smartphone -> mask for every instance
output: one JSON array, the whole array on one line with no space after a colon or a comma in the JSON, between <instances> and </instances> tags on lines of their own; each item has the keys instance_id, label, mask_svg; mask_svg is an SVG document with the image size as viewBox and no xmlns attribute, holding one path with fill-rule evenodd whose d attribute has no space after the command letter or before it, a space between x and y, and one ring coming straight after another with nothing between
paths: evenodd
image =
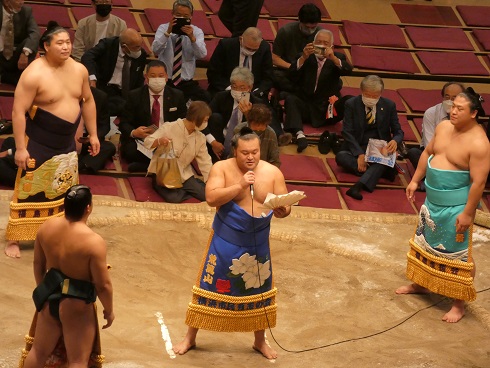
<instances>
[{"instance_id":1,"label":"smartphone","mask_svg":"<svg viewBox=\"0 0 490 368\"><path fill-rule=\"evenodd\" d=\"M176 23L173 25L172 29L172 33L180 35L185 35L181 28L185 26L191 25L191 20L190 18L180 17L176 17Z\"/></svg>"},{"instance_id":2,"label":"smartphone","mask_svg":"<svg viewBox=\"0 0 490 368\"><path fill-rule=\"evenodd\" d=\"M244 92L242 92L240 100L240 102L243 100L247 102L251 101L250 100L250 93Z\"/></svg>"}]
</instances>

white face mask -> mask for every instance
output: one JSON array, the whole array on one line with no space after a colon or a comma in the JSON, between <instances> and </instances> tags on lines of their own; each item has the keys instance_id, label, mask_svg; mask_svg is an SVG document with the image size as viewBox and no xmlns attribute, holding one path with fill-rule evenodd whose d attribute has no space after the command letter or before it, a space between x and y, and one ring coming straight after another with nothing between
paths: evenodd
<instances>
[{"instance_id":1,"label":"white face mask","mask_svg":"<svg viewBox=\"0 0 490 368\"><path fill-rule=\"evenodd\" d=\"M304 25L300 23L299 26L300 31L305 35L308 36L314 34L316 30L316 26L315 28L311 28L307 27Z\"/></svg>"},{"instance_id":2,"label":"white face mask","mask_svg":"<svg viewBox=\"0 0 490 368\"><path fill-rule=\"evenodd\" d=\"M443 100L442 104L444 111L448 114L450 114L452 106L453 106L453 101L451 100Z\"/></svg>"},{"instance_id":3,"label":"white face mask","mask_svg":"<svg viewBox=\"0 0 490 368\"><path fill-rule=\"evenodd\" d=\"M254 55L256 51L251 51L241 46L241 53L246 56L252 56Z\"/></svg>"},{"instance_id":4,"label":"white face mask","mask_svg":"<svg viewBox=\"0 0 490 368\"><path fill-rule=\"evenodd\" d=\"M362 96L362 100L365 106L372 108L378 103L379 99L378 97L377 99L366 97L363 94Z\"/></svg>"},{"instance_id":5,"label":"white face mask","mask_svg":"<svg viewBox=\"0 0 490 368\"><path fill-rule=\"evenodd\" d=\"M207 120L206 122L202 123L200 127L196 127L197 130L202 131L207 128L208 124Z\"/></svg>"},{"instance_id":6,"label":"white face mask","mask_svg":"<svg viewBox=\"0 0 490 368\"><path fill-rule=\"evenodd\" d=\"M238 102L240 102L242 98L248 98L249 100L250 92L244 92L233 90L231 90L231 96Z\"/></svg>"},{"instance_id":7,"label":"white face mask","mask_svg":"<svg viewBox=\"0 0 490 368\"><path fill-rule=\"evenodd\" d=\"M164 78L148 78L148 85L152 92L158 93L161 92L164 88L166 84L166 79Z\"/></svg>"},{"instance_id":8,"label":"white face mask","mask_svg":"<svg viewBox=\"0 0 490 368\"><path fill-rule=\"evenodd\" d=\"M133 51L131 50L126 46L128 51L130 52L125 54L131 58L136 59L140 57L141 55L141 49L137 51Z\"/></svg>"}]
</instances>

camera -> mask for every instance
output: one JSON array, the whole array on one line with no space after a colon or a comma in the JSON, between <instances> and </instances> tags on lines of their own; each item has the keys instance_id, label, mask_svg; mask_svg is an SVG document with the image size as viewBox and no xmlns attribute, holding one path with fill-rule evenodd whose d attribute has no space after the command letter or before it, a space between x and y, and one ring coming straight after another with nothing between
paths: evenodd
<instances>
[{"instance_id":1,"label":"camera","mask_svg":"<svg viewBox=\"0 0 490 368\"><path fill-rule=\"evenodd\" d=\"M324 56L325 54L325 50L326 52L327 47L324 46L314 45L314 52L316 55L320 55Z\"/></svg>"},{"instance_id":2,"label":"camera","mask_svg":"<svg viewBox=\"0 0 490 368\"><path fill-rule=\"evenodd\" d=\"M181 28L185 26L191 25L191 20L190 18L180 17L175 17L176 21L172 28L172 33L179 35L185 35Z\"/></svg>"}]
</instances>

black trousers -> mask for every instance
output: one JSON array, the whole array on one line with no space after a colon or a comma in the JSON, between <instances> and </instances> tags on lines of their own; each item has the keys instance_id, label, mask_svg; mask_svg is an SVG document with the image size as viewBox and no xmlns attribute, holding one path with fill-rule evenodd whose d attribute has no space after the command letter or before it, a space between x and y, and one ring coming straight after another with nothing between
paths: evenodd
<instances>
[{"instance_id":1,"label":"black trousers","mask_svg":"<svg viewBox=\"0 0 490 368\"><path fill-rule=\"evenodd\" d=\"M17 171L17 166L14 161L15 149L15 141L13 137L9 137L4 140L0 149L0 153L9 150L7 149L12 149L12 155L10 156L0 158L0 184L10 187L14 188Z\"/></svg>"},{"instance_id":2,"label":"black trousers","mask_svg":"<svg viewBox=\"0 0 490 368\"><path fill-rule=\"evenodd\" d=\"M83 145L81 151L79 155L79 170L83 172L84 170L95 173L99 170L103 169L106 163L116 152L116 148L112 142L101 140L100 143L100 150L99 154L95 156L91 156L88 151L88 145Z\"/></svg>"},{"instance_id":3,"label":"black trousers","mask_svg":"<svg viewBox=\"0 0 490 368\"><path fill-rule=\"evenodd\" d=\"M262 6L263 6L264 0L223 0L218 13L219 18L228 30L232 33L232 37L241 36L246 29L250 27L256 27Z\"/></svg>"},{"instance_id":4,"label":"black trousers","mask_svg":"<svg viewBox=\"0 0 490 368\"><path fill-rule=\"evenodd\" d=\"M2 52L0 52L0 74L1 82L6 84L17 85L20 77L23 71L18 69L18 62L21 54L22 54L25 41L15 46L14 52L12 57L8 60L5 59ZM28 58L28 63L30 63L35 59L37 50L33 50L33 53L30 54Z\"/></svg>"},{"instance_id":5,"label":"black trousers","mask_svg":"<svg viewBox=\"0 0 490 368\"><path fill-rule=\"evenodd\" d=\"M130 139L129 141L122 143L120 148L121 156L129 163L137 162L142 163L149 165L151 159L144 154L137 150L137 146L134 139Z\"/></svg>"},{"instance_id":6,"label":"black trousers","mask_svg":"<svg viewBox=\"0 0 490 368\"><path fill-rule=\"evenodd\" d=\"M205 183L201 180L195 177L191 177L184 182L182 188L173 189L169 189L156 183L156 175L153 178L153 188L166 202L171 203L180 203L187 199L189 199L193 197L201 201L205 201Z\"/></svg>"}]
</instances>

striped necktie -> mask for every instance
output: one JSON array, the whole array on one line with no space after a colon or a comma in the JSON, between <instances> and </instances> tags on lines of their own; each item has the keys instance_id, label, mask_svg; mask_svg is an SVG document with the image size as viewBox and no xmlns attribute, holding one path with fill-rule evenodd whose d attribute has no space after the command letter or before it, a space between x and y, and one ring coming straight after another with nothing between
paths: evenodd
<instances>
[{"instance_id":1,"label":"striped necktie","mask_svg":"<svg viewBox=\"0 0 490 368\"><path fill-rule=\"evenodd\" d=\"M5 33L4 43L3 56L4 56L6 60L8 60L13 56L14 44L14 35L13 20L13 16L9 15L7 21L5 25L6 29L6 35Z\"/></svg>"},{"instance_id":2,"label":"striped necktie","mask_svg":"<svg viewBox=\"0 0 490 368\"><path fill-rule=\"evenodd\" d=\"M366 117L366 121L368 125L369 125L373 124L375 119L374 118L373 112L373 108L369 107L367 107Z\"/></svg>"},{"instance_id":3,"label":"striped necktie","mask_svg":"<svg viewBox=\"0 0 490 368\"><path fill-rule=\"evenodd\" d=\"M172 82L176 87L182 80L181 74L182 62L182 38L178 37L175 42L174 49L173 69L172 78Z\"/></svg>"}]
</instances>

